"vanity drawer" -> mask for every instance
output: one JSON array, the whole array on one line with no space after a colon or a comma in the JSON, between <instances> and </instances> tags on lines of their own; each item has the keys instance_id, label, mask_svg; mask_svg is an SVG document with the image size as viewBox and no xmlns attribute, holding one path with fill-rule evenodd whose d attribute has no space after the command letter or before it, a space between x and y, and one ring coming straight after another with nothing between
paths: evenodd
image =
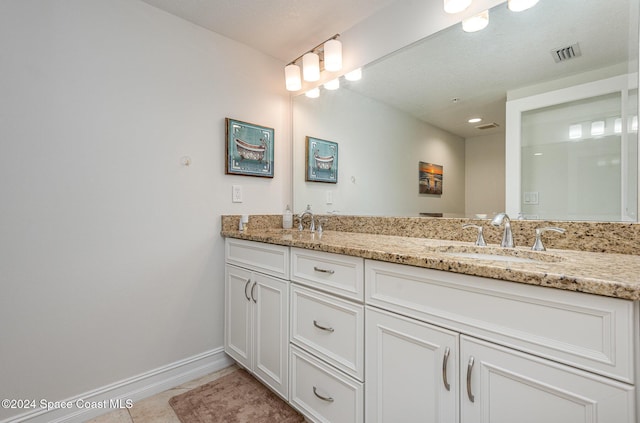
<instances>
[{"instance_id":1,"label":"vanity drawer","mask_svg":"<svg viewBox=\"0 0 640 423\"><path fill-rule=\"evenodd\" d=\"M364 393L363 384L343 374L300 349L292 345L290 357L291 392L290 397L290 403L304 414L306 418L314 422L333 423L358 423L363 422L364 406Z\"/></svg>"},{"instance_id":2,"label":"vanity drawer","mask_svg":"<svg viewBox=\"0 0 640 423\"><path fill-rule=\"evenodd\" d=\"M631 301L537 286L390 263L366 260L366 303L381 308L478 337L512 348L634 384L634 334L637 330L637 306Z\"/></svg>"},{"instance_id":3,"label":"vanity drawer","mask_svg":"<svg viewBox=\"0 0 640 423\"><path fill-rule=\"evenodd\" d=\"M285 246L264 243L230 238L225 239L225 259L227 263L236 265L244 268L253 270L284 279L289 279L290 257L289 247Z\"/></svg>"},{"instance_id":4,"label":"vanity drawer","mask_svg":"<svg viewBox=\"0 0 640 423\"><path fill-rule=\"evenodd\" d=\"M292 285L291 302L291 342L316 355L339 369L361 381L364 377L364 307L360 305L309 289L300 286Z\"/></svg>"},{"instance_id":5,"label":"vanity drawer","mask_svg":"<svg viewBox=\"0 0 640 423\"><path fill-rule=\"evenodd\" d=\"M291 248L291 255L291 280L303 284L341 296L363 302L363 289L364 281L363 277L364 265L364 259L356 257L296 248Z\"/></svg>"}]
</instances>

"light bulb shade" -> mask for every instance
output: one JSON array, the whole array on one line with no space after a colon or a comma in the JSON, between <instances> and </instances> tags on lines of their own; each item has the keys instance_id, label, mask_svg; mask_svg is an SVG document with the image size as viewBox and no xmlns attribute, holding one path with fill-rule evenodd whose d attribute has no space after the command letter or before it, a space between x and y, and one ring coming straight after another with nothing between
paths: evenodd
<instances>
[{"instance_id":1,"label":"light bulb shade","mask_svg":"<svg viewBox=\"0 0 640 423\"><path fill-rule=\"evenodd\" d=\"M328 90L334 90L339 89L340 86L339 79L337 78L327 82L324 84L324 88Z\"/></svg>"},{"instance_id":2,"label":"light bulb shade","mask_svg":"<svg viewBox=\"0 0 640 423\"><path fill-rule=\"evenodd\" d=\"M516 12L523 11L532 7L538 3L538 0L508 0L508 6L509 10Z\"/></svg>"},{"instance_id":3,"label":"light bulb shade","mask_svg":"<svg viewBox=\"0 0 640 423\"><path fill-rule=\"evenodd\" d=\"M334 72L341 70L342 66L342 43L336 39L332 39L325 42L324 47L324 66L327 71Z\"/></svg>"},{"instance_id":4,"label":"light bulb shade","mask_svg":"<svg viewBox=\"0 0 640 423\"><path fill-rule=\"evenodd\" d=\"M285 77L286 89L289 91L296 91L300 90L302 86L301 83L300 67L294 64L290 64L285 67Z\"/></svg>"},{"instance_id":5,"label":"light bulb shade","mask_svg":"<svg viewBox=\"0 0 640 423\"><path fill-rule=\"evenodd\" d=\"M582 136L582 125L580 124L574 124L569 126L569 138L572 139L580 139Z\"/></svg>"},{"instance_id":6,"label":"light bulb shade","mask_svg":"<svg viewBox=\"0 0 640 423\"><path fill-rule=\"evenodd\" d=\"M489 20L489 13L487 9L479 14L463 20L462 23L462 27L465 32L474 32L479 31L487 27Z\"/></svg>"},{"instance_id":7,"label":"light bulb shade","mask_svg":"<svg viewBox=\"0 0 640 423\"><path fill-rule=\"evenodd\" d=\"M320 95L320 91L318 87L316 87L306 92L305 95L309 98L318 98Z\"/></svg>"},{"instance_id":8,"label":"light bulb shade","mask_svg":"<svg viewBox=\"0 0 640 423\"><path fill-rule=\"evenodd\" d=\"M361 67L347 73L344 75L346 80L351 81L357 81L361 79L362 77L362 71Z\"/></svg>"},{"instance_id":9,"label":"light bulb shade","mask_svg":"<svg viewBox=\"0 0 640 423\"><path fill-rule=\"evenodd\" d=\"M596 136L603 135L605 131L605 122L603 121L595 121L591 123L591 134L592 136Z\"/></svg>"},{"instance_id":10,"label":"light bulb shade","mask_svg":"<svg viewBox=\"0 0 640 423\"><path fill-rule=\"evenodd\" d=\"M303 62L303 80L310 82L318 81L320 77L319 56L315 53L305 53L302 60Z\"/></svg>"},{"instance_id":11,"label":"light bulb shade","mask_svg":"<svg viewBox=\"0 0 640 423\"><path fill-rule=\"evenodd\" d=\"M473 0L444 0L444 9L446 13L454 14L462 11L469 7L472 1Z\"/></svg>"}]
</instances>

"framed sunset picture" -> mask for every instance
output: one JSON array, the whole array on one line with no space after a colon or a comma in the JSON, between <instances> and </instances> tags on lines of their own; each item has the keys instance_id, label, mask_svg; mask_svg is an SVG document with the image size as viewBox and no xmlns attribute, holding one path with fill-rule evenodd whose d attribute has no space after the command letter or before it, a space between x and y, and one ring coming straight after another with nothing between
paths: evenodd
<instances>
[{"instance_id":1,"label":"framed sunset picture","mask_svg":"<svg viewBox=\"0 0 640 423\"><path fill-rule=\"evenodd\" d=\"M430 194L441 195L443 188L443 167L444 166L425 162L419 162L419 194Z\"/></svg>"}]
</instances>

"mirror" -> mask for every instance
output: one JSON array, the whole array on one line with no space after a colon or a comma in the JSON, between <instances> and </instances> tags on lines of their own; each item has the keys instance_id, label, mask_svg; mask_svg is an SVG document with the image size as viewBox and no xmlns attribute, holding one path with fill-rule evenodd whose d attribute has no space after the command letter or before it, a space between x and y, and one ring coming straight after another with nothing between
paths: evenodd
<instances>
[{"instance_id":1,"label":"mirror","mask_svg":"<svg viewBox=\"0 0 640 423\"><path fill-rule=\"evenodd\" d=\"M340 89L333 91L321 89L321 97L313 99L301 95L293 98L293 180L294 212L300 212L309 203L317 213L408 216L429 215L473 217L505 210L505 186L506 102L621 75L630 75L630 86L637 82L638 62L638 0L603 2L576 0L541 0L534 8L518 13L510 12L504 3L491 9L488 28L474 33L466 33L456 24L364 67L362 80L355 82L341 81ZM339 165L337 183L331 184L305 181L306 136L338 143ZM429 174L419 174L420 162L442 166L442 193L419 193ZM567 55L569 47L580 56L556 63L554 56ZM636 157L627 162L636 169L627 174L638 175ZM627 103L637 102L637 95L625 95ZM467 123L473 117L483 118L479 123ZM637 103L623 108L637 110Z\"/></svg>"}]
</instances>

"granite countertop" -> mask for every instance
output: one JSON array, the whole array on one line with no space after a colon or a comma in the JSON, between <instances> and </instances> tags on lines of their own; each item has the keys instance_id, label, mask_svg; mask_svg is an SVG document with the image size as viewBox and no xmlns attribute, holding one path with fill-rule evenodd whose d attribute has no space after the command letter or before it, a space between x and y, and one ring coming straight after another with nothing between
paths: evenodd
<instances>
[{"instance_id":1,"label":"granite countertop","mask_svg":"<svg viewBox=\"0 0 640 423\"><path fill-rule=\"evenodd\" d=\"M478 247L468 242L347 232L325 231L321 234L304 231L277 229L250 230L243 232L232 230L222 230L222 236L354 256L383 261L528 284L631 300L640 300L640 256L636 255L586 252L569 250L549 249L545 252L535 252L526 247L518 247L514 249L503 249L497 245ZM494 260L477 254L498 253L501 260ZM476 254L474 258L463 254ZM503 256L515 257L513 261Z\"/></svg>"}]
</instances>

